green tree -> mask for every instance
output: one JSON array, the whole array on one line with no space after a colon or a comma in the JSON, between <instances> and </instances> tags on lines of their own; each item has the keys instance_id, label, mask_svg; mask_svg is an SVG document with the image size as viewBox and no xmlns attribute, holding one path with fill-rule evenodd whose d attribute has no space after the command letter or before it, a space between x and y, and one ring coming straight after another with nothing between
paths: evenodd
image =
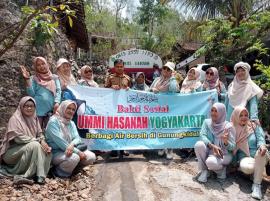
<instances>
[{"instance_id":1,"label":"green tree","mask_svg":"<svg viewBox=\"0 0 270 201\"><path fill-rule=\"evenodd\" d=\"M63 1L58 2L60 3L56 6L49 6L51 1L45 1L37 7L33 7L27 6L22 7L22 13L23 13L21 21L6 28L3 31L7 33L5 38L4 36L0 41L0 57L8 50L10 49L21 35L28 25L30 22L31 24L30 28L34 31L34 38L33 38L35 45L39 45L43 44L52 37L57 30L59 17L58 19L57 15L61 14L68 18L70 26L72 26L72 19L75 15L75 12L69 8L69 3L78 3L78 1L76 0Z\"/></svg>"},{"instance_id":2,"label":"green tree","mask_svg":"<svg viewBox=\"0 0 270 201\"><path fill-rule=\"evenodd\" d=\"M171 54L172 47L176 44L176 42L180 41L182 40L181 36L182 37L186 31L182 26L183 22L182 18L183 18L177 11L169 8L166 14L157 26L154 33L155 35L155 42L153 50L158 53L161 57L164 57Z\"/></svg>"},{"instance_id":3,"label":"green tree","mask_svg":"<svg viewBox=\"0 0 270 201\"><path fill-rule=\"evenodd\" d=\"M121 15L121 10L122 10L126 7L127 3L127 0L113 0L115 7L115 17L116 27L116 31L115 31L118 36L118 33L121 26L121 19L120 21Z\"/></svg>"},{"instance_id":4,"label":"green tree","mask_svg":"<svg viewBox=\"0 0 270 201\"><path fill-rule=\"evenodd\" d=\"M91 4L86 4L85 7L86 19L86 24L87 28L90 33L114 33L116 25L114 16L111 11L107 8L98 6L98 9L94 8L97 7Z\"/></svg>"},{"instance_id":5,"label":"green tree","mask_svg":"<svg viewBox=\"0 0 270 201\"><path fill-rule=\"evenodd\" d=\"M171 52L172 47L179 39L181 35L184 31L181 27L181 23L183 22L183 18L176 10L171 8L168 4L162 4L162 1L142 0L139 2L142 4L138 7L138 11L136 19L139 25L142 25L144 33L142 37L141 44L142 48L152 51L158 54L163 57L169 55Z\"/></svg>"},{"instance_id":6,"label":"green tree","mask_svg":"<svg viewBox=\"0 0 270 201\"><path fill-rule=\"evenodd\" d=\"M270 5L269 1L263 0L247 0L243 1L239 0L217 0L213 1L201 0L186 0L182 1L170 1L173 2L179 5L179 7L185 7L191 13L195 13L196 17L199 19L210 18L214 18L222 16L226 17L231 21L232 21L234 26L238 26L241 20L251 15L255 12L260 11L264 9L266 9L270 7Z\"/></svg>"},{"instance_id":7,"label":"green tree","mask_svg":"<svg viewBox=\"0 0 270 201\"><path fill-rule=\"evenodd\" d=\"M141 4L138 8L138 23L144 27L144 31L148 33L149 38L152 38L154 30L154 28L157 24L162 22L163 18L164 18L168 11L168 7L167 6L163 6L159 1L153 0L140 0L140 4Z\"/></svg>"},{"instance_id":8,"label":"green tree","mask_svg":"<svg viewBox=\"0 0 270 201\"><path fill-rule=\"evenodd\" d=\"M211 63L215 64L218 66L226 64L233 65L237 61L241 60L247 56L247 54L256 52L259 55L263 54L267 54L267 50L262 43L261 39L266 36L270 29L270 11L265 11L263 12L257 13L251 16L247 19L241 21L238 27L233 27L233 23L226 19L220 19L210 20L204 25L200 27L202 32L205 45L197 51L198 54L203 55L207 55Z\"/></svg>"},{"instance_id":9,"label":"green tree","mask_svg":"<svg viewBox=\"0 0 270 201\"><path fill-rule=\"evenodd\" d=\"M266 129L270 134L270 124L269 126L270 118L270 114L269 116L270 110L270 65L265 65L259 60L257 60L255 66L256 68L262 72L262 76L261 77L258 81L258 83L263 90L264 92L264 94L261 101L261 104L259 104L259 115L263 128Z\"/></svg>"}]
</instances>

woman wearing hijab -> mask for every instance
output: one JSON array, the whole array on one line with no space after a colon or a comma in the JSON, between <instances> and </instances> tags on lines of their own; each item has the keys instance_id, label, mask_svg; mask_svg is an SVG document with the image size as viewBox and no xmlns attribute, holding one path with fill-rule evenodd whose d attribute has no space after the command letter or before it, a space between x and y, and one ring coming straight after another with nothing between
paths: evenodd
<instances>
[{"instance_id":1,"label":"woman wearing hijab","mask_svg":"<svg viewBox=\"0 0 270 201\"><path fill-rule=\"evenodd\" d=\"M99 86L94 80L93 72L92 67L88 65L84 65L80 70L79 73L81 77L81 79L77 82L81 85L92 87L99 87Z\"/></svg>"},{"instance_id":2,"label":"woman wearing hijab","mask_svg":"<svg viewBox=\"0 0 270 201\"><path fill-rule=\"evenodd\" d=\"M71 66L70 62L67 59L61 58L57 61L56 67L57 71L57 74L59 77L61 85L61 89L64 90L66 89L68 85L76 85L77 83L72 73Z\"/></svg>"},{"instance_id":3,"label":"woman wearing hijab","mask_svg":"<svg viewBox=\"0 0 270 201\"><path fill-rule=\"evenodd\" d=\"M150 92L159 93L175 93L179 92L179 85L174 76L173 77L173 73L175 69L175 64L172 62L168 62L162 67L161 76L156 78L150 87ZM165 155L168 160L174 159L173 158L173 150L171 149L164 149L158 151L158 155L161 156Z\"/></svg>"},{"instance_id":4,"label":"woman wearing hijab","mask_svg":"<svg viewBox=\"0 0 270 201\"><path fill-rule=\"evenodd\" d=\"M56 111L60 103L61 99L61 89L59 80L57 76L51 73L49 66L45 58L41 57L36 57L33 62L34 70L36 74L30 77L30 73L26 69L24 66L21 66L21 70L24 78L26 82L27 89L26 90L28 94L35 99L36 103L36 112L39 119L40 125L43 130L46 126L49 116Z\"/></svg>"},{"instance_id":5,"label":"woman wearing hijab","mask_svg":"<svg viewBox=\"0 0 270 201\"><path fill-rule=\"evenodd\" d=\"M148 91L149 89L150 88L146 85L145 80L145 74L142 72L137 72L135 78L135 83L132 88L132 89L137 90L144 91Z\"/></svg>"},{"instance_id":6,"label":"woman wearing hijab","mask_svg":"<svg viewBox=\"0 0 270 201\"><path fill-rule=\"evenodd\" d=\"M236 106L232 114L231 119L233 125L236 131L236 147L233 152L234 159L240 163L240 170L244 173L249 175L252 174L254 176L252 188L252 197L258 199L262 199L261 185L263 174L265 167L269 160L269 155L268 155L263 131L261 127L254 122L249 121L249 115L248 111L245 107L241 106Z\"/></svg>"},{"instance_id":7,"label":"woman wearing hijab","mask_svg":"<svg viewBox=\"0 0 270 201\"><path fill-rule=\"evenodd\" d=\"M203 84L203 91L209 90L216 89L218 94L218 98L219 102L224 103L225 101L226 93L227 91L225 85L220 81L219 76L218 70L214 67L211 67L207 69L206 72L205 80Z\"/></svg>"},{"instance_id":8,"label":"woman wearing hijab","mask_svg":"<svg viewBox=\"0 0 270 201\"><path fill-rule=\"evenodd\" d=\"M67 59L61 58L57 61L56 68L57 74L59 77L60 82L62 91L61 98L62 102L64 100L76 100L76 98L72 92L72 91L67 88L68 85L77 85L77 83L72 73L71 65L69 61Z\"/></svg>"},{"instance_id":9,"label":"woman wearing hijab","mask_svg":"<svg viewBox=\"0 0 270 201\"><path fill-rule=\"evenodd\" d=\"M156 93L175 93L179 92L179 85L176 80L173 74L175 68L175 64L172 62L168 62L162 67L161 76L156 78L153 82L150 87L150 91Z\"/></svg>"},{"instance_id":10,"label":"woman wearing hijab","mask_svg":"<svg viewBox=\"0 0 270 201\"><path fill-rule=\"evenodd\" d=\"M95 160L95 154L87 150L87 146L85 150L80 150L79 146L82 142L77 130L75 123L72 120L74 114L76 110L76 102L69 100L64 100L60 105L55 115L52 116L49 121L46 130L46 138L48 143L52 148L53 157L52 162L55 167L54 172L56 176L63 177L70 177L73 171L78 164L83 165L87 165L92 164Z\"/></svg>"},{"instance_id":11,"label":"woman wearing hijab","mask_svg":"<svg viewBox=\"0 0 270 201\"><path fill-rule=\"evenodd\" d=\"M34 99L30 96L26 96L20 100L19 105L17 109L8 122L7 131L5 135L1 146L0 147L0 163L2 163L2 169L8 174L14 175L14 183L32 182L28 180L34 178L38 184L45 184L45 179L49 170L52 155L51 154L51 148L47 144L44 139L40 125L38 119L36 115L36 103Z\"/></svg>"},{"instance_id":12,"label":"woman wearing hijab","mask_svg":"<svg viewBox=\"0 0 270 201\"><path fill-rule=\"evenodd\" d=\"M240 62L236 64L235 63L234 70L236 74L231 84L229 85L228 90L228 95L226 99L227 113L227 120L230 120L231 115L235 107L240 106L246 107L248 109L251 121L252 120L258 120L258 101L262 96L264 91L251 80L249 72L250 70L250 65L244 62Z\"/></svg>"},{"instance_id":13,"label":"woman wearing hijab","mask_svg":"<svg viewBox=\"0 0 270 201\"><path fill-rule=\"evenodd\" d=\"M180 93L187 93L198 92L202 90L202 85L200 81L200 73L198 69L196 68L191 68L188 72L186 77L183 82Z\"/></svg>"},{"instance_id":14,"label":"woman wearing hijab","mask_svg":"<svg viewBox=\"0 0 270 201\"><path fill-rule=\"evenodd\" d=\"M231 162L232 158L232 151L235 147L235 141L234 137L235 135L235 131L231 124L225 120L226 118L226 109L224 104L220 103L215 103L211 109L211 118L205 120L202 126L200 133L200 141L197 142L194 147L196 155L198 159L198 164L200 172L198 179L198 181L203 183L207 182L207 178L209 175L209 170L213 171L217 173L217 178L222 179L226 179L226 166Z\"/></svg>"}]
</instances>

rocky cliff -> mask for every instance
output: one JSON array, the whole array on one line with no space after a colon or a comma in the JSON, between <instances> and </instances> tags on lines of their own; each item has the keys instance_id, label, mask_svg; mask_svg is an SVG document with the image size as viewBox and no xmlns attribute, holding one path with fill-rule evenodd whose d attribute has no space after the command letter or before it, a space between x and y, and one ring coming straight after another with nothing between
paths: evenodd
<instances>
[{"instance_id":1,"label":"rocky cliff","mask_svg":"<svg viewBox=\"0 0 270 201\"><path fill-rule=\"evenodd\" d=\"M25 95L25 84L20 72L19 66L24 65L30 68L32 67L32 61L33 57L37 56L41 56L46 57L48 61L53 67L59 57L68 57L72 54L69 42L65 34L60 30L58 34L54 36L53 40L52 40L45 45L41 47L35 47L31 40L31 33L28 26L23 33L19 38L12 48L7 51L0 59L0 76L1 74L0 84L0 137L5 131L5 127L10 117L15 110L21 97ZM9 34L9 30L7 28L20 21L21 14L20 9L24 2L25 1L0 0L0 41Z\"/></svg>"}]
</instances>

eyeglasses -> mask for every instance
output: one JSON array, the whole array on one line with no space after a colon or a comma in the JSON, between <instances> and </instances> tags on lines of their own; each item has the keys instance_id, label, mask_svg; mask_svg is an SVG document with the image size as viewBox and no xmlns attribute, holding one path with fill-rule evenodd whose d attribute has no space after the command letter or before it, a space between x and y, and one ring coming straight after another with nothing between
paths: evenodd
<instances>
[{"instance_id":1,"label":"eyeglasses","mask_svg":"<svg viewBox=\"0 0 270 201\"><path fill-rule=\"evenodd\" d=\"M210 74L212 76L215 74L212 72L206 71L206 74Z\"/></svg>"},{"instance_id":2,"label":"eyeglasses","mask_svg":"<svg viewBox=\"0 0 270 201\"><path fill-rule=\"evenodd\" d=\"M31 109L35 108L35 105L30 105L26 104L22 107L25 108L31 108Z\"/></svg>"},{"instance_id":3,"label":"eyeglasses","mask_svg":"<svg viewBox=\"0 0 270 201\"><path fill-rule=\"evenodd\" d=\"M83 73L92 73L94 71L88 70L87 72L87 70Z\"/></svg>"},{"instance_id":4,"label":"eyeglasses","mask_svg":"<svg viewBox=\"0 0 270 201\"><path fill-rule=\"evenodd\" d=\"M161 68L163 69L161 70L165 70L169 72L170 71L172 70L165 66Z\"/></svg>"}]
</instances>

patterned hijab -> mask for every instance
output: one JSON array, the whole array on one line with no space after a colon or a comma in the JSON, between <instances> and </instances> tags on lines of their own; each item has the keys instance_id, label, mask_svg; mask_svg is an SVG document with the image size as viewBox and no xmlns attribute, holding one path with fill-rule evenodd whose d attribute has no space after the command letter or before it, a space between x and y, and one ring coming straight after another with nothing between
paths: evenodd
<instances>
[{"instance_id":1,"label":"patterned hijab","mask_svg":"<svg viewBox=\"0 0 270 201\"><path fill-rule=\"evenodd\" d=\"M62 89L64 86L71 85L76 85L77 83L73 75L71 70L71 65L69 61L63 58L60 58L57 62L56 68L57 70L57 74L59 77ZM62 72L60 69L60 68L63 64L67 63L70 67L70 69L67 71Z\"/></svg>"},{"instance_id":2,"label":"patterned hijab","mask_svg":"<svg viewBox=\"0 0 270 201\"><path fill-rule=\"evenodd\" d=\"M239 149L243 151L246 155L246 156L250 156L250 154L248 142L248 138L253 132L254 134L254 126L252 122L248 121L246 125L244 126L240 125L240 115L242 111L246 111L249 114L247 109L246 108L241 106L237 106L234 110L231 117L231 121L236 131L236 137L235 135L236 141L236 148L233 152L235 155L238 149Z\"/></svg>"},{"instance_id":3,"label":"patterned hijab","mask_svg":"<svg viewBox=\"0 0 270 201\"><path fill-rule=\"evenodd\" d=\"M59 120L61 128L62 133L62 137L69 143L72 141L72 137L71 132L68 126L71 122L73 120L70 120L65 118L65 114L66 110L69 105L74 104L77 110L77 106L75 102L70 100L66 100L62 102L61 103L57 110L55 115L54 116Z\"/></svg>"},{"instance_id":4,"label":"patterned hijab","mask_svg":"<svg viewBox=\"0 0 270 201\"><path fill-rule=\"evenodd\" d=\"M213 71L214 75L213 75L211 80L207 80L205 79L204 83L207 83L209 87L208 90L211 90L216 88L219 84L219 75L218 70L214 67L209 67L211 68L207 68Z\"/></svg>"},{"instance_id":5,"label":"patterned hijab","mask_svg":"<svg viewBox=\"0 0 270 201\"><path fill-rule=\"evenodd\" d=\"M36 112L30 117L25 116L23 113L23 108L25 104L27 101L31 101L36 105L35 101L32 97L28 96L26 96L21 99L17 108L15 112L9 120L7 127L7 130L5 135L1 146L0 147L0 160L2 156L10 146L10 141L14 139L15 137L19 136L26 135L32 138L36 138L42 131L41 127L40 127L38 119L36 115Z\"/></svg>"},{"instance_id":6,"label":"patterned hijab","mask_svg":"<svg viewBox=\"0 0 270 201\"><path fill-rule=\"evenodd\" d=\"M170 81L170 80L172 76L170 77L164 77L161 72L161 76L156 78L150 87L152 90L152 88L156 88L160 91L158 92L167 92L169 91Z\"/></svg>"},{"instance_id":7,"label":"patterned hijab","mask_svg":"<svg viewBox=\"0 0 270 201\"><path fill-rule=\"evenodd\" d=\"M94 80L94 76L92 71L92 75L91 79L86 78L85 73L85 72L87 69L93 71L91 66L87 65L84 65L79 71L80 77L81 75L81 80L79 80L79 83L83 83L86 82L88 86L93 87L99 87L97 83Z\"/></svg>"},{"instance_id":8,"label":"patterned hijab","mask_svg":"<svg viewBox=\"0 0 270 201\"><path fill-rule=\"evenodd\" d=\"M35 74L33 78L38 84L44 87L53 93L54 97L56 93L56 86L55 82L53 78L53 74L51 72L49 68L49 66L45 58L41 57L35 57L33 63L34 68L35 72ZM47 71L46 73L42 73L38 72L37 67L37 61L40 60L44 62Z\"/></svg>"},{"instance_id":9,"label":"patterned hijab","mask_svg":"<svg viewBox=\"0 0 270 201\"><path fill-rule=\"evenodd\" d=\"M135 90L147 91L149 88L146 84L145 81L145 74L142 72L137 72L135 78L135 83L133 87L131 87ZM144 79L144 83L140 84L137 83L137 80L140 75L143 75Z\"/></svg>"},{"instance_id":10,"label":"patterned hijab","mask_svg":"<svg viewBox=\"0 0 270 201\"><path fill-rule=\"evenodd\" d=\"M242 68L245 70L246 74L246 79L244 80L238 80L237 76L234 76L234 78L231 84L229 85L228 90L228 96L230 105L234 108L237 106L241 106L245 107L247 103L251 98L255 96L259 99L261 98L263 94L263 90L251 80L249 72L251 67L248 63L242 62L238 62L234 67L235 72L236 72L238 68Z\"/></svg>"},{"instance_id":11,"label":"patterned hijab","mask_svg":"<svg viewBox=\"0 0 270 201\"><path fill-rule=\"evenodd\" d=\"M188 76L187 75L183 82L180 93L188 93L192 92L192 90L199 88L201 86L200 77L200 73L198 69L196 68L191 68L188 72L189 74L191 70L194 70L195 74L195 79L193 80L189 80Z\"/></svg>"}]
</instances>

